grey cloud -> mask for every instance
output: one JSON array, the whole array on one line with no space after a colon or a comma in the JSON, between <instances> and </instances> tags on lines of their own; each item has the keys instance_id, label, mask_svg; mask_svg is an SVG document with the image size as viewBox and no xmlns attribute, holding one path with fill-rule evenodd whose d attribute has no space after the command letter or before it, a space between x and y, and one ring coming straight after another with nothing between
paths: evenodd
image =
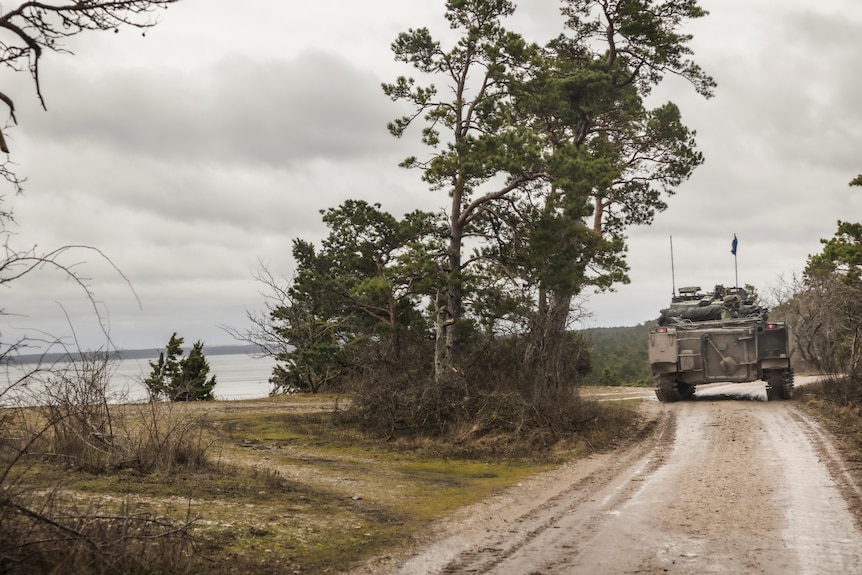
<instances>
[{"instance_id":1,"label":"grey cloud","mask_svg":"<svg viewBox=\"0 0 862 575\"><path fill-rule=\"evenodd\" d=\"M83 232L102 238L118 227L128 236L140 235L152 244L175 243L178 238L171 229L207 232L207 225L219 226L243 239L250 248L261 234L309 235L321 226L318 210L340 204L345 198L378 196L385 204L402 202L417 195L416 201L430 200L417 176L396 168L398 155L384 155L350 163L330 160L313 160L294 170L261 167L257 169L209 162L170 162L166 159L117 154L103 148L71 151L49 146L28 157L27 166L39 165L40 169L28 174L30 191L21 207L25 221L57 221L47 231L53 234L65 233L65 237L78 237ZM81 223L95 218L103 220L99 228L81 227Z\"/></svg>"},{"instance_id":2,"label":"grey cloud","mask_svg":"<svg viewBox=\"0 0 862 575\"><path fill-rule=\"evenodd\" d=\"M862 68L862 52L852 49L862 33L862 20L849 19L840 13L830 14L788 10L764 30L759 48L743 56L731 54L717 60L716 69L722 70L717 100L732 98L736 116L710 125L730 138L744 131L745 137L794 165L828 165L840 169L848 169L860 144L862 113L858 103L862 97L862 78L855 72Z\"/></svg>"},{"instance_id":3,"label":"grey cloud","mask_svg":"<svg viewBox=\"0 0 862 575\"><path fill-rule=\"evenodd\" d=\"M111 309L112 332L121 346L163 345L173 329L190 340L230 341L214 327L223 324L242 325L245 308L258 308L261 299L250 272L259 258L271 262L275 274L291 276L290 238L318 239L325 232L318 211L353 197L379 202L396 216L415 208L438 209L447 199L429 191L417 174L396 167L409 153L423 153L415 133L397 141L386 132L385 123L405 112L383 95L378 84L413 70L393 63L388 46L398 32L428 24L436 36L448 41L441 0L403 3L395 0L345 7L345 17L329 21L322 17L340 6L337 0L296 8L272 0L234 20L235 3L215 0L201 7L181 2L146 39L131 35L80 36L74 56L52 55L43 62L43 87L49 111L37 110L32 85L13 78L19 125L10 131L21 174L29 178L26 197L15 199L22 231L14 240L50 246L87 242L104 249L129 277L142 299L142 312L120 279L91 260L83 268ZM656 317L671 291L668 236L674 235L678 285L733 281L732 233L740 236L739 277L765 290L780 275L795 272L834 230L836 218L862 213L862 197L846 184L859 170L862 51L857 50L860 16L800 0L763 5L741 0L703 0L714 13L693 25L695 58L720 84L714 99L705 101L681 80L672 80L655 95L678 102L707 159L650 227L630 230L631 284L589 302L598 325L627 325ZM53 275L30 290L9 290L3 306L29 313L31 326L47 315L66 326L54 300L80 300L76 291L54 289ZM562 31L556 0L522 3L508 28L539 42ZM853 7L855 0L836 0L835 6ZM236 36L225 41L225 28Z\"/></svg>"},{"instance_id":4,"label":"grey cloud","mask_svg":"<svg viewBox=\"0 0 862 575\"><path fill-rule=\"evenodd\" d=\"M256 61L241 55L228 56L213 67L189 70L178 67L93 69L75 66L56 70L43 88L47 95L58 94L49 114L33 114L22 127L33 137L63 141L68 145L99 148L172 162L195 160L231 164L267 165L272 167L298 165L316 157L344 161L368 156L396 145L384 126L398 111L383 95L376 75L353 67L345 58L320 52L305 52L290 60Z\"/></svg>"}]
</instances>

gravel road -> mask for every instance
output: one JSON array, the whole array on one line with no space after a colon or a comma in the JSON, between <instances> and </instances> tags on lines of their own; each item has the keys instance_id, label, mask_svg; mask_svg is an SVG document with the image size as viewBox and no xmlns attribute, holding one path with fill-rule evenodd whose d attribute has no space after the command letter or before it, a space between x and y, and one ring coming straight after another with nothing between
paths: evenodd
<instances>
[{"instance_id":1,"label":"gravel road","mask_svg":"<svg viewBox=\"0 0 862 575\"><path fill-rule=\"evenodd\" d=\"M790 402L764 402L762 382L755 384L715 385L698 389L698 400L673 404L645 401L644 408L650 418L639 443L627 449L596 455L545 474L478 505L470 507L429 533L428 541L409 557L393 558L367 567L375 572L404 575L465 573L478 574L587 574L650 573L696 574L711 573L819 574L862 573L862 550L860 469L847 465L820 426Z\"/></svg>"}]
</instances>

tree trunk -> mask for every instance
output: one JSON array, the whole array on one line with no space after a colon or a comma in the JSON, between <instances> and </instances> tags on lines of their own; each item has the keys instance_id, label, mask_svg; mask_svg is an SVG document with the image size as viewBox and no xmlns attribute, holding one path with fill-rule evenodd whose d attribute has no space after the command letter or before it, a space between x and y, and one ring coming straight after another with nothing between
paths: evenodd
<instances>
[{"instance_id":1,"label":"tree trunk","mask_svg":"<svg viewBox=\"0 0 862 575\"><path fill-rule=\"evenodd\" d=\"M440 299L439 294L435 298L435 342L434 365L434 378L435 382L438 386L442 383L445 349L444 351L446 334L444 327L445 319L445 307L440 305Z\"/></svg>"},{"instance_id":2,"label":"tree trunk","mask_svg":"<svg viewBox=\"0 0 862 575\"><path fill-rule=\"evenodd\" d=\"M540 290L539 304L525 353L525 364L532 375L533 395L539 397L563 390L570 385L564 378L566 358L564 356L565 340L572 295Z\"/></svg>"},{"instance_id":3,"label":"tree trunk","mask_svg":"<svg viewBox=\"0 0 862 575\"><path fill-rule=\"evenodd\" d=\"M459 229L457 234L453 233L450 237L449 248L449 270L447 280L447 295L446 318L444 322L445 340L443 367L449 373L457 372L460 366L461 354L460 327L459 323L462 315L463 295L463 290L461 270L461 234Z\"/></svg>"},{"instance_id":4,"label":"tree trunk","mask_svg":"<svg viewBox=\"0 0 862 575\"><path fill-rule=\"evenodd\" d=\"M435 366L435 381L440 382L451 374L457 373L460 367L461 355L460 327L459 323L462 316L463 296L463 290L461 268L461 255L464 225L461 221L462 214L460 208L460 202L462 195L460 186L456 185L452 201L452 209L450 217L448 251L448 268L446 278L447 300L443 319L438 328L438 336L443 342L442 354Z\"/></svg>"},{"instance_id":5,"label":"tree trunk","mask_svg":"<svg viewBox=\"0 0 862 575\"><path fill-rule=\"evenodd\" d=\"M572 385L564 379L566 357L564 357L565 341L572 298L571 294L566 294L554 292L551 299L548 324L550 329L547 335L548 364L547 373L546 392L559 392Z\"/></svg>"},{"instance_id":6,"label":"tree trunk","mask_svg":"<svg viewBox=\"0 0 862 575\"><path fill-rule=\"evenodd\" d=\"M546 289L540 286L538 290L537 303L537 308L530 325L530 331L527 337L526 347L524 353L524 364L527 374L532 374L532 378L534 383L540 379L542 372L540 364L545 352L548 310L548 293Z\"/></svg>"}]
</instances>

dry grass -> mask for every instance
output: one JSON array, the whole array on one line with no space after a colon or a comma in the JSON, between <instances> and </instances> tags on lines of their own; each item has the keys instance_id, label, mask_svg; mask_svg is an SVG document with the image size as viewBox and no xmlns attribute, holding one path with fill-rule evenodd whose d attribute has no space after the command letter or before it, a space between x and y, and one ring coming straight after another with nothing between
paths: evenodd
<instances>
[{"instance_id":1,"label":"dry grass","mask_svg":"<svg viewBox=\"0 0 862 575\"><path fill-rule=\"evenodd\" d=\"M88 460L73 448L74 458L42 455L23 458L13 466L17 493L30 496L29 507L51 509L54 515L109 518L95 528L100 538L127 542L130 556L142 558L139 564L91 561L90 571L86 570L86 543L73 571L81 573L285 573L328 573L346 570L364 560L411 542L429 523L576 454L620 440L632 421L632 407L622 402L598 410L594 425L540 455L503 458L489 456L520 440L516 432L465 436L460 443L417 437L384 442L346 423L340 408L346 400L336 397L289 396L243 402L210 402L180 405L131 405L112 408L113 442L123 444L121 457L84 465L69 463ZM115 536L131 517L157 518L161 525L183 530L184 538L158 540L171 548L143 547L132 539ZM164 450L172 454L157 465L116 465L143 447L143 460L158 461L152 454ZM204 454L204 458L181 456L186 439ZM158 551L166 562L147 559ZM33 414L24 417L19 420L34 424ZM3 542L0 557L11 543ZM33 572L52 573L47 567Z\"/></svg>"},{"instance_id":2,"label":"dry grass","mask_svg":"<svg viewBox=\"0 0 862 575\"><path fill-rule=\"evenodd\" d=\"M826 377L819 381L796 389L794 393L801 407L817 417L839 440L850 461L862 461L862 383L849 377Z\"/></svg>"}]
</instances>

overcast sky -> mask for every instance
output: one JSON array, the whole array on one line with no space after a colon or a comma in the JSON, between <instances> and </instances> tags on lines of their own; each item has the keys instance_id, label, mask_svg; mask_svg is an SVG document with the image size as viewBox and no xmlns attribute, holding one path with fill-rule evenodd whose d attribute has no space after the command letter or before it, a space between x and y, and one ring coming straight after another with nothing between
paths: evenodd
<instances>
[{"instance_id":1,"label":"overcast sky","mask_svg":"<svg viewBox=\"0 0 862 575\"><path fill-rule=\"evenodd\" d=\"M16 101L18 125L7 132L19 175L27 178L24 196L4 198L17 214L12 247L47 250L71 243L97 247L124 273L122 277L95 253L79 250L64 257L92 286L108 323L113 344L121 348L162 348L172 333L213 345L235 343L219 326L247 327L246 310L263 309L263 297L251 274L263 260L277 276L292 276L291 239L317 240L326 233L318 211L354 198L377 202L396 217L414 209L442 210L447 199L426 189L418 173L397 167L406 155L422 151L413 138L398 141L387 134L386 123L404 112L381 93L380 84L413 71L393 61L390 44L400 31L425 26L444 38L444 0L288 1L183 0L160 15L161 24L147 32L86 33L66 43L75 55L46 53L41 63L42 90L48 109L42 111L26 75L2 72L3 91ZM819 239L833 236L837 220L862 221L862 189L847 186L862 169L862 4L857 0L703 0L710 15L690 25L696 61L719 82L715 97L706 101L681 80L668 81L654 94L654 102L676 101L706 160L650 227L629 230L630 285L589 298L584 326L634 325L657 317L672 293L670 236L673 240L676 286L734 284L733 234L738 234L738 280L767 292L803 268L808 255L820 251ZM0 319L0 340L7 343L26 327L64 336L74 329L85 348L105 347L82 293L59 273L44 270L3 290L0 307L12 315ZM540 44L563 31L556 0L525 0L507 27Z\"/></svg>"}]
</instances>

